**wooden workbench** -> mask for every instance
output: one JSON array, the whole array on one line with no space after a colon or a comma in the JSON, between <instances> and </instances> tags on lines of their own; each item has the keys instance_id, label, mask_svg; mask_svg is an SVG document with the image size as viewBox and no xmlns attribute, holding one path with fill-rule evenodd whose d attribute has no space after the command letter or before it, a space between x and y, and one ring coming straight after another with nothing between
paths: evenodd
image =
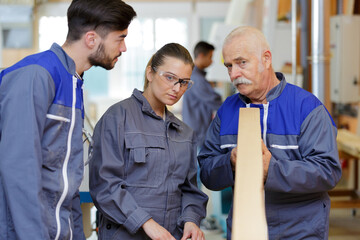
<instances>
[{"instance_id":1,"label":"wooden workbench","mask_svg":"<svg viewBox=\"0 0 360 240\"><path fill-rule=\"evenodd\" d=\"M360 156L360 137L353 133L347 130L343 129L338 129L337 141L339 153L341 156L345 156L349 161L354 161L353 169L354 179L353 187L350 189L335 189L328 192L331 197L331 208L360 208L360 195L358 186L359 184L358 171ZM336 197L342 197L347 196L349 198L345 199L337 200Z\"/></svg>"}]
</instances>

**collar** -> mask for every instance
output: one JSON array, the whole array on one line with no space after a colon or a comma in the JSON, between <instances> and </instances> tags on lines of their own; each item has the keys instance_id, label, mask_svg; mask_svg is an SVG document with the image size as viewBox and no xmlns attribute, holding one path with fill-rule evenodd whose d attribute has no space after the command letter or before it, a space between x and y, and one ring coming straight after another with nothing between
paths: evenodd
<instances>
[{"instance_id":1,"label":"collar","mask_svg":"<svg viewBox=\"0 0 360 240\"><path fill-rule=\"evenodd\" d=\"M76 67L75 63L72 58L70 58L62 48L61 46L56 43L53 43L50 49L51 51L55 53L62 63L63 65L71 75L75 75L76 71Z\"/></svg>"},{"instance_id":2,"label":"collar","mask_svg":"<svg viewBox=\"0 0 360 240\"><path fill-rule=\"evenodd\" d=\"M287 83L284 75L281 72L277 72L275 73L277 78L280 82L279 84L270 90L267 94L266 98L268 102L269 102L276 98L281 94Z\"/></svg>"},{"instance_id":3,"label":"collar","mask_svg":"<svg viewBox=\"0 0 360 240\"><path fill-rule=\"evenodd\" d=\"M161 117L156 114L145 97L142 94L143 92L135 88L132 95L142 106L141 107L142 112L150 116L159 120L163 120ZM165 122L168 123L175 128L178 129L180 128L181 124L180 120L175 117L174 114L169 111L168 110L166 106L165 108L165 113L166 119L165 117Z\"/></svg>"},{"instance_id":4,"label":"collar","mask_svg":"<svg viewBox=\"0 0 360 240\"><path fill-rule=\"evenodd\" d=\"M275 72L277 79L281 82L273 88L268 92L266 96L267 102L269 102L280 96L287 83L284 75L280 72ZM242 101L246 103L250 103L250 99L243 95L242 96L239 92L239 96Z\"/></svg>"},{"instance_id":5,"label":"collar","mask_svg":"<svg viewBox=\"0 0 360 240\"><path fill-rule=\"evenodd\" d=\"M195 66L194 67L193 71L197 71L204 76L206 76L207 72L198 68L199 67Z\"/></svg>"}]
</instances>

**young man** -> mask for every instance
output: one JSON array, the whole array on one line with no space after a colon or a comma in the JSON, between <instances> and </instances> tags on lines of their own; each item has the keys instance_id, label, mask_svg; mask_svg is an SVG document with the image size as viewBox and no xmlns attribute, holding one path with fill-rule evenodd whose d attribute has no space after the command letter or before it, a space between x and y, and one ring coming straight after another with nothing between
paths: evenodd
<instances>
[{"instance_id":1,"label":"young man","mask_svg":"<svg viewBox=\"0 0 360 240\"><path fill-rule=\"evenodd\" d=\"M62 47L54 43L50 50L27 57L0 73L0 239L85 239L82 224L82 218L78 188L83 176L83 154L82 131L84 113L82 93L82 74L92 66L99 66L109 69L113 68L118 58L126 49L124 40L127 35L127 28L136 14L132 7L119 0L73 0L68 10L68 25L69 29L66 41Z\"/></svg>"},{"instance_id":2,"label":"young man","mask_svg":"<svg viewBox=\"0 0 360 240\"><path fill-rule=\"evenodd\" d=\"M287 83L283 74L279 72L275 73L272 67L272 54L265 38L259 30L251 27L239 27L229 34L225 40L223 47L224 64L228 71L231 80L239 92L227 98L217 112L217 115L211 124L198 158L201 168L201 180L206 187L212 190L220 190L234 185L234 171L236 163L236 149L238 125L239 108L251 107L260 109L262 136L263 143L262 148L263 155L265 202L269 239L328 239L330 200L327 192L335 186L341 177L341 166L339 162L336 139L336 127L330 115L322 103L312 94L294 85ZM231 239L232 219L232 208L228 218L228 239Z\"/></svg>"}]
</instances>

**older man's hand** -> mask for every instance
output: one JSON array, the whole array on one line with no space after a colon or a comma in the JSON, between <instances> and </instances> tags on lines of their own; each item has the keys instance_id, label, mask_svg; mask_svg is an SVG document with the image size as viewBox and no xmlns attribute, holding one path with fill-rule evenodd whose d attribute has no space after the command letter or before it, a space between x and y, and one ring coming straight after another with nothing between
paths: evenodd
<instances>
[{"instance_id":1,"label":"older man's hand","mask_svg":"<svg viewBox=\"0 0 360 240\"><path fill-rule=\"evenodd\" d=\"M267 178L269 165L272 155L268 149L267 148L262 139L262 149L263 165L263 175L264 185L265 183Z\"/></svg>"}]
</instances>

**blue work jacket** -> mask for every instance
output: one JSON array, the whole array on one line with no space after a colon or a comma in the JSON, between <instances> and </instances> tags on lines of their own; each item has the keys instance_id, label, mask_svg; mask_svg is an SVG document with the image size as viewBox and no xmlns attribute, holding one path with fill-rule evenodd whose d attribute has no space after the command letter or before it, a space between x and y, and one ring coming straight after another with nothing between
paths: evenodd
<instances>
[{"instance_id":1,"label":"blue work jacket","mask_svg":"<svg viewBox=\"0 0 360 240\"><path fill-rule=\"evenodd\" d=\"M270 240L275 239L328 239L330 201L327 191L335 187L341 176L341 166L339 160L336 139L337 130L331 117L321 102L312 94L294 85L286 83L284 76L280 73L275 73L280 83L267 93L267 104L249 104L247 98L238 93L228 97L218 111L216 116L208 130L204 144L201 149L198 158L201 169L201 180L206 187L212 190L220 190L234 185L234 173L231 166L230 159L231 150L236 146L237 140L239 108L251 107L260 109L262 139L272 155L265 185L265 199L266 215ZM227 220L228 232L228 239L231 239L232 218L232 207Z\"/></svg>"},{"instance_id":2,"label":"blue work jacket","mask_svg":"<svg viewBox=\"0 0 360 240\"><path fill-rule=\"evenodd\" d=\"M83 152L82 131L84 115L82 86L83 82L79 77L75 77L75 63L58 44L53 44L50 50L27 57L0 73L0 239L12 240L19 239L31 239L35 240L52 239L84 239L79 193L78 189L83 177Z\"/></svg>"}]
</instances>

